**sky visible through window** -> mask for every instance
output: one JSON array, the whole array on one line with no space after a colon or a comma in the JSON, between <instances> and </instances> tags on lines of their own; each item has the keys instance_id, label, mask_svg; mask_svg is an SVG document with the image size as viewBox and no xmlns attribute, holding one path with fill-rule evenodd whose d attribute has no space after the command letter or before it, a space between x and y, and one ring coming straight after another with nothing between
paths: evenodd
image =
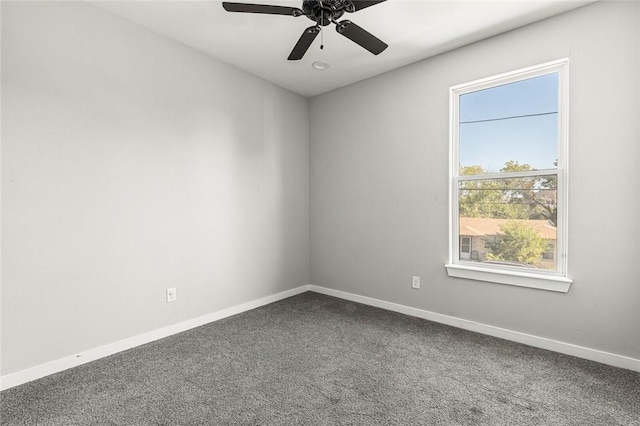
<instances>
[{"instance_id":1,"label":"sky visible through window","mask_svg":"<svg viewBox=\"0 0 640 426\"><path fill-rule=\"evenodd\" d=\"M499 172L507 161L516 161L521 164L526 163L538 170L555 168L554 163L558 156L558 73L550 74L466 94L460 96L459 141L460 166L480 165L488 172Z\"/></svg>"}]
</instances>

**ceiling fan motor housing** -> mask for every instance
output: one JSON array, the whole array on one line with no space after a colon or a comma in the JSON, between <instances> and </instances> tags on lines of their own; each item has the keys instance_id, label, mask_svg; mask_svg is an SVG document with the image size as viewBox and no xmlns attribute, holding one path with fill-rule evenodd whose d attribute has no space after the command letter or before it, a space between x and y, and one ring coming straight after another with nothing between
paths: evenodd
<instances>
[{"instance_id":1,"label":"ceiling fan motor housing","mask_svg":"<svg viewBox=\"0 0 640 426\"><path fill-rule=\"evenodd\" d=\"M319 25L326 26L340 18L348 8L350 1L340 0L304 0L302 8L305 15L311 20L315 22Z\"/></svg>"}]
</instances>

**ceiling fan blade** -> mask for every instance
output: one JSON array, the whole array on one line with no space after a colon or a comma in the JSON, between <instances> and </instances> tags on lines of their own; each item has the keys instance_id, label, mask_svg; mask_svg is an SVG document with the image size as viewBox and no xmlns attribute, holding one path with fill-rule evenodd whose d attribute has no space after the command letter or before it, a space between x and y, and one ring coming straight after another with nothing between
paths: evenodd
<instances>
[{"instance_id":1,"label":"ceiling fan blade","mask_svg":"<svg viewBox=\"0 0 640 426\"><path fill-rule=\"evenodd\" d=\"M350 0L350 2L353 6L352 8L349 4L347 7L347 11L352 12L358 11L363 9L383 2L387 0Z\"/></svg>"},{"instance_id":2,"label":"ceiling fan blade","mask_svg":"<svg viewBox=\"0 0 640 426\"><path fill-rule=\"evenodd\" d=\"M287 60L300 60L304 55L320 31L320 27L316 25L305 29L303 33L294 47Z\"/></svg>"},{"instance_id":3,"label":"ceiling fan blade","mask_svg":"<svg viewBox=\"0 0 640 426\"><path fill-rule=\"evenodd\" d=\"M282 6L257 4L238 3L228 2L223 2L222 4L224 9L229 12L258 13L263 14L286 15L297 17L302 15L303 11L298 8Z\"/></svg>"},{"instance_id":4,"label":"ceiling fan blade","mask_svg":"<svg viewBox=\"0 0 640 426\"><path fill-rule=\"evenodd\" d=\"M386 49L388 45L365 30L348 20L345 20L338 23L336 27L337 32L341 34L375 55L377 55Z\"/></svg>"}]
</instances>

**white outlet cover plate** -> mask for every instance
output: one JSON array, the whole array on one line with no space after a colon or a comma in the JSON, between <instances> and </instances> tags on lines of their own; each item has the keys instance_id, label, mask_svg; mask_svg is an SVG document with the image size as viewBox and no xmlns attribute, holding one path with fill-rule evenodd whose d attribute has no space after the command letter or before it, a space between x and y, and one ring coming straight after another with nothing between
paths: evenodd
<instances>
[{"instance_id":1,"label":"white outlet cover plate","mask_svg":"<svg viewBox=\"0 0 640 426\"><path fill-rule=\"evenodd\" d=\"M168 288L166 291L166 293L167 303L176 301L177 296L176 289L177 288Z\"/></svg>"},{"instance_id":2,"label":"white outlet cover plate","mask_svg":"<svg viewBox=\"0 0 640 426\"><path fill-rule=\"evenodd\" d=\"M412 288L417 289L421 288L420 287L420 277L414 276L412 278Z\"/></svg>"}]
</instances>

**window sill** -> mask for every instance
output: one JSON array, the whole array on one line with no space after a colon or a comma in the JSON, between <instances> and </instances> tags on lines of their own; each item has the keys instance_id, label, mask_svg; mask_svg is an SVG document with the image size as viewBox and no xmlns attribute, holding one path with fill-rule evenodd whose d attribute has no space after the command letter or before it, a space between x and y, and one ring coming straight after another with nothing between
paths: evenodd
<instances>
[{"instance_id":1,"label":"window sill","mask_svg":"<svg viewBox=\"0 0 640 426\"><path fill-rule=\"evenodd\" d=\"M565 293L569 291L572 280L567 278L554 275L539 274L526 272L475 267L459 264L445 264L449 277L455 277L488 282L518 286Z\"/></svg>"}]
</instances>

